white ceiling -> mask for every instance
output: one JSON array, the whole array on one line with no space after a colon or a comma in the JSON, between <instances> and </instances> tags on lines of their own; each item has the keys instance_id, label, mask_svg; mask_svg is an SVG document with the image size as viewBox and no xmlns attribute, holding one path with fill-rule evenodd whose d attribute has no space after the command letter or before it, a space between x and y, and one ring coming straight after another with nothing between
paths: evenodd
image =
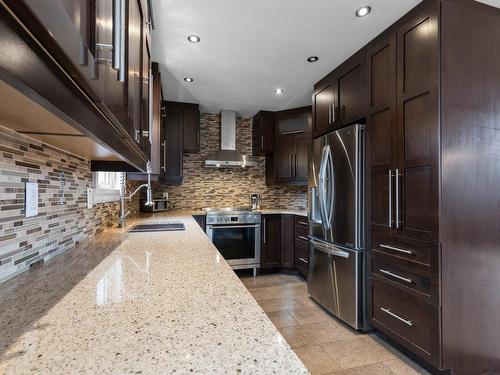
<instances>
[{"instance_id":1,"label":"white ceiling","mask_svg":"<svg viewBox=\"0 0 500 375\"><path fill-rule=\"evenodd\" d=\"M234 110L243 116L251 116L259 110L282 110L311 104L312 86L319 80L417 4L421 0L153 0L155 28L153 35L153 60L160 63L164 90L167 100L199 103L203 112L218 112L222 109ZM358 7L367 4L372 6L372 13L364 18L356 18L354 12ZM186 40L191 33L201 36L201 42L195 45ZM320 59L317 63L309 63L305 60L312 55L318 55ZM500 0L484 0L483 2L500 7ZM274 88L282 88L284 93L281 97L274 94ZM195 80L192 84L184 81L184 77L191 77Z\"/></svg>"}]
</instances>

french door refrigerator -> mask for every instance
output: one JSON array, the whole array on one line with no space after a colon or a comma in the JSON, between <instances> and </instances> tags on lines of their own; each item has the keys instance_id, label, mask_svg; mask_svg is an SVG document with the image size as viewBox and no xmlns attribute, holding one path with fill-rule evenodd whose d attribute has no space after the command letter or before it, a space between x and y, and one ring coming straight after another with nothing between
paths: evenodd
<instances>
[{"instance_id":1,"label":"french door refrigerator","mask_svg":"<svg viewBox=\"0 0 500 375\"><path fill-rule=\"evenodd\" d=\"M356 329L364 329L365 320L364 256L364 231L365 223L364 196L364 125L353 125L313 140L312 152L309 162L309 180L308 184L309 204L309 259L308 292L311 297L333 314Z\"/></svg>"}]
</instances>

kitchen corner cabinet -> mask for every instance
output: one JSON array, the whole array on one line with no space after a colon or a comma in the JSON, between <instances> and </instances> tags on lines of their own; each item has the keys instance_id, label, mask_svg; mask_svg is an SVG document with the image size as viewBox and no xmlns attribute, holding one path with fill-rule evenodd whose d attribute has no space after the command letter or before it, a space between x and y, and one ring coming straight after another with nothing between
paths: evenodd
<instances>
[{"instance_id":1,"label":"kitchen corner cabinet","mask_svg":"<svg viewBox=\"0 0 500 375\"><path fill-rule=\"evenodd\" d=\"M260 111L253 117L252 134L252 156L266 156L274 151L275 131L275 113L268 111Z\"/></svg>"},{"instance_id":2,"label":"kitchen corner cabinet","mask_svg":"<svg viewBox=\"0 0 500 375\"><path fill-rule=\"evenodd\" d=\"M294 239L295 227L295 220L294 215L286 214L281 215L281 256L280 267L287 269L294 269L295 265L294 253L295 245Z\"/></svg>"},{"instance_id":3,"label":"kitchen corner cabinet","mask_svg":"<svg viewBox=\"0 0 500 375\"><path fill-rule=\"evenodd\" d=\"M313 96L312 134L314 138L348 125L364 119L366 116L366 64L364 60L364 55L362 53L353 57L343 64L337 69L331 73L321 81L315 85Z\"/></svg>"},{"instance_id":4,"label":"kitchen corner cabinet","mask_svg":"<svg viewBox=\"0 0 500 375\"><path fill-rule=\"evenodd\" d=\"M261 268L263 269L276 268L280 266L281 260L281 215L278 214L262 215L262 224L261 263Z\"/></svg>"},{"instance_id":5,"label":"kitchen corner cabinet","mask_svg":"<svg viewBox=\"0 0 500 375\"><path fill-rule=\"evenodd\" d=\"M182 184L183 178L183 154L186 152L199 152L199 138L200 120L199 109L198 104L167 101L164 102L165 112L165 116L163 119L163 135L161 145L161 150L163 162L162 172L159 177L160 183L164 185L178 185Z\"/></svg>"},{"instance_id":6,"label":"kitchen corner cabinet","mask_svg":"<svg viewBox=\"0 0 500 375\"><path fill-rule=\"evenodd\" d=\"M199 153L200 149L200 112L197 104L186 103L183 112L183 149L184 153Z\"/></svg>"},{"instance_id":7,"label":"kitchen corner cabinet","mask_svg":"<svg viewBox=\"0 0 500 375\"><path fill-rule=\"evenodd\" d=\"M276 136L273 156L266 161L266 169L270 168L273 170L266 170L266 176L273 176L273 183L284 185L301 185L306 186L308 178L308 157L311 140L311 107L305 107L296 109L276 112Z\"/></svg>"}]
</instances>

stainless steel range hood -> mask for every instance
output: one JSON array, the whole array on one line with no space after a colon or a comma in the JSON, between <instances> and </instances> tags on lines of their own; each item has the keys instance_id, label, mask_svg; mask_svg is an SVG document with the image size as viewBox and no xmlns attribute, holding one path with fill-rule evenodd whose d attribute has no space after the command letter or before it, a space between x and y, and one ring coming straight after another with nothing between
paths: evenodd
<instances>
[{"instance_id":1,"label":"stainless steel range hood","mask_svg":"<svg viewBox=\"0 0 500 375\"><path fill-rule=\"evenodd\" d=\"M258 164L253 160L249 159L248 156L236 150L236 113L233 111L222 110L221 113L221 148L222 149L205 160L205 166L215 168L238 168L255 166Z\"/></svg>"}]
</instances>

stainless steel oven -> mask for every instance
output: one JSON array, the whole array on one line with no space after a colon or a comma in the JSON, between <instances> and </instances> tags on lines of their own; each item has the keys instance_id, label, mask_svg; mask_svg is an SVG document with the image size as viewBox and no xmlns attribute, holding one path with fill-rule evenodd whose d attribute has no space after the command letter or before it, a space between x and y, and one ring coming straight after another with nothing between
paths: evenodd
<instances>
[{"instance_id":1,"label":"stainless steel oven","mask_svg":"<svg viewBox=\"0 0 500 375\"><path fill-rule=\"evenodd\" d=\"M261 236L261 214L258 212L254 212L239 208L228 208L226 209L203 209L207 211L206 228L206 233L221 254L233 269L244 269L253 268L255 274L257 268L260 268Z\"/></svg>"}]
</instances>

